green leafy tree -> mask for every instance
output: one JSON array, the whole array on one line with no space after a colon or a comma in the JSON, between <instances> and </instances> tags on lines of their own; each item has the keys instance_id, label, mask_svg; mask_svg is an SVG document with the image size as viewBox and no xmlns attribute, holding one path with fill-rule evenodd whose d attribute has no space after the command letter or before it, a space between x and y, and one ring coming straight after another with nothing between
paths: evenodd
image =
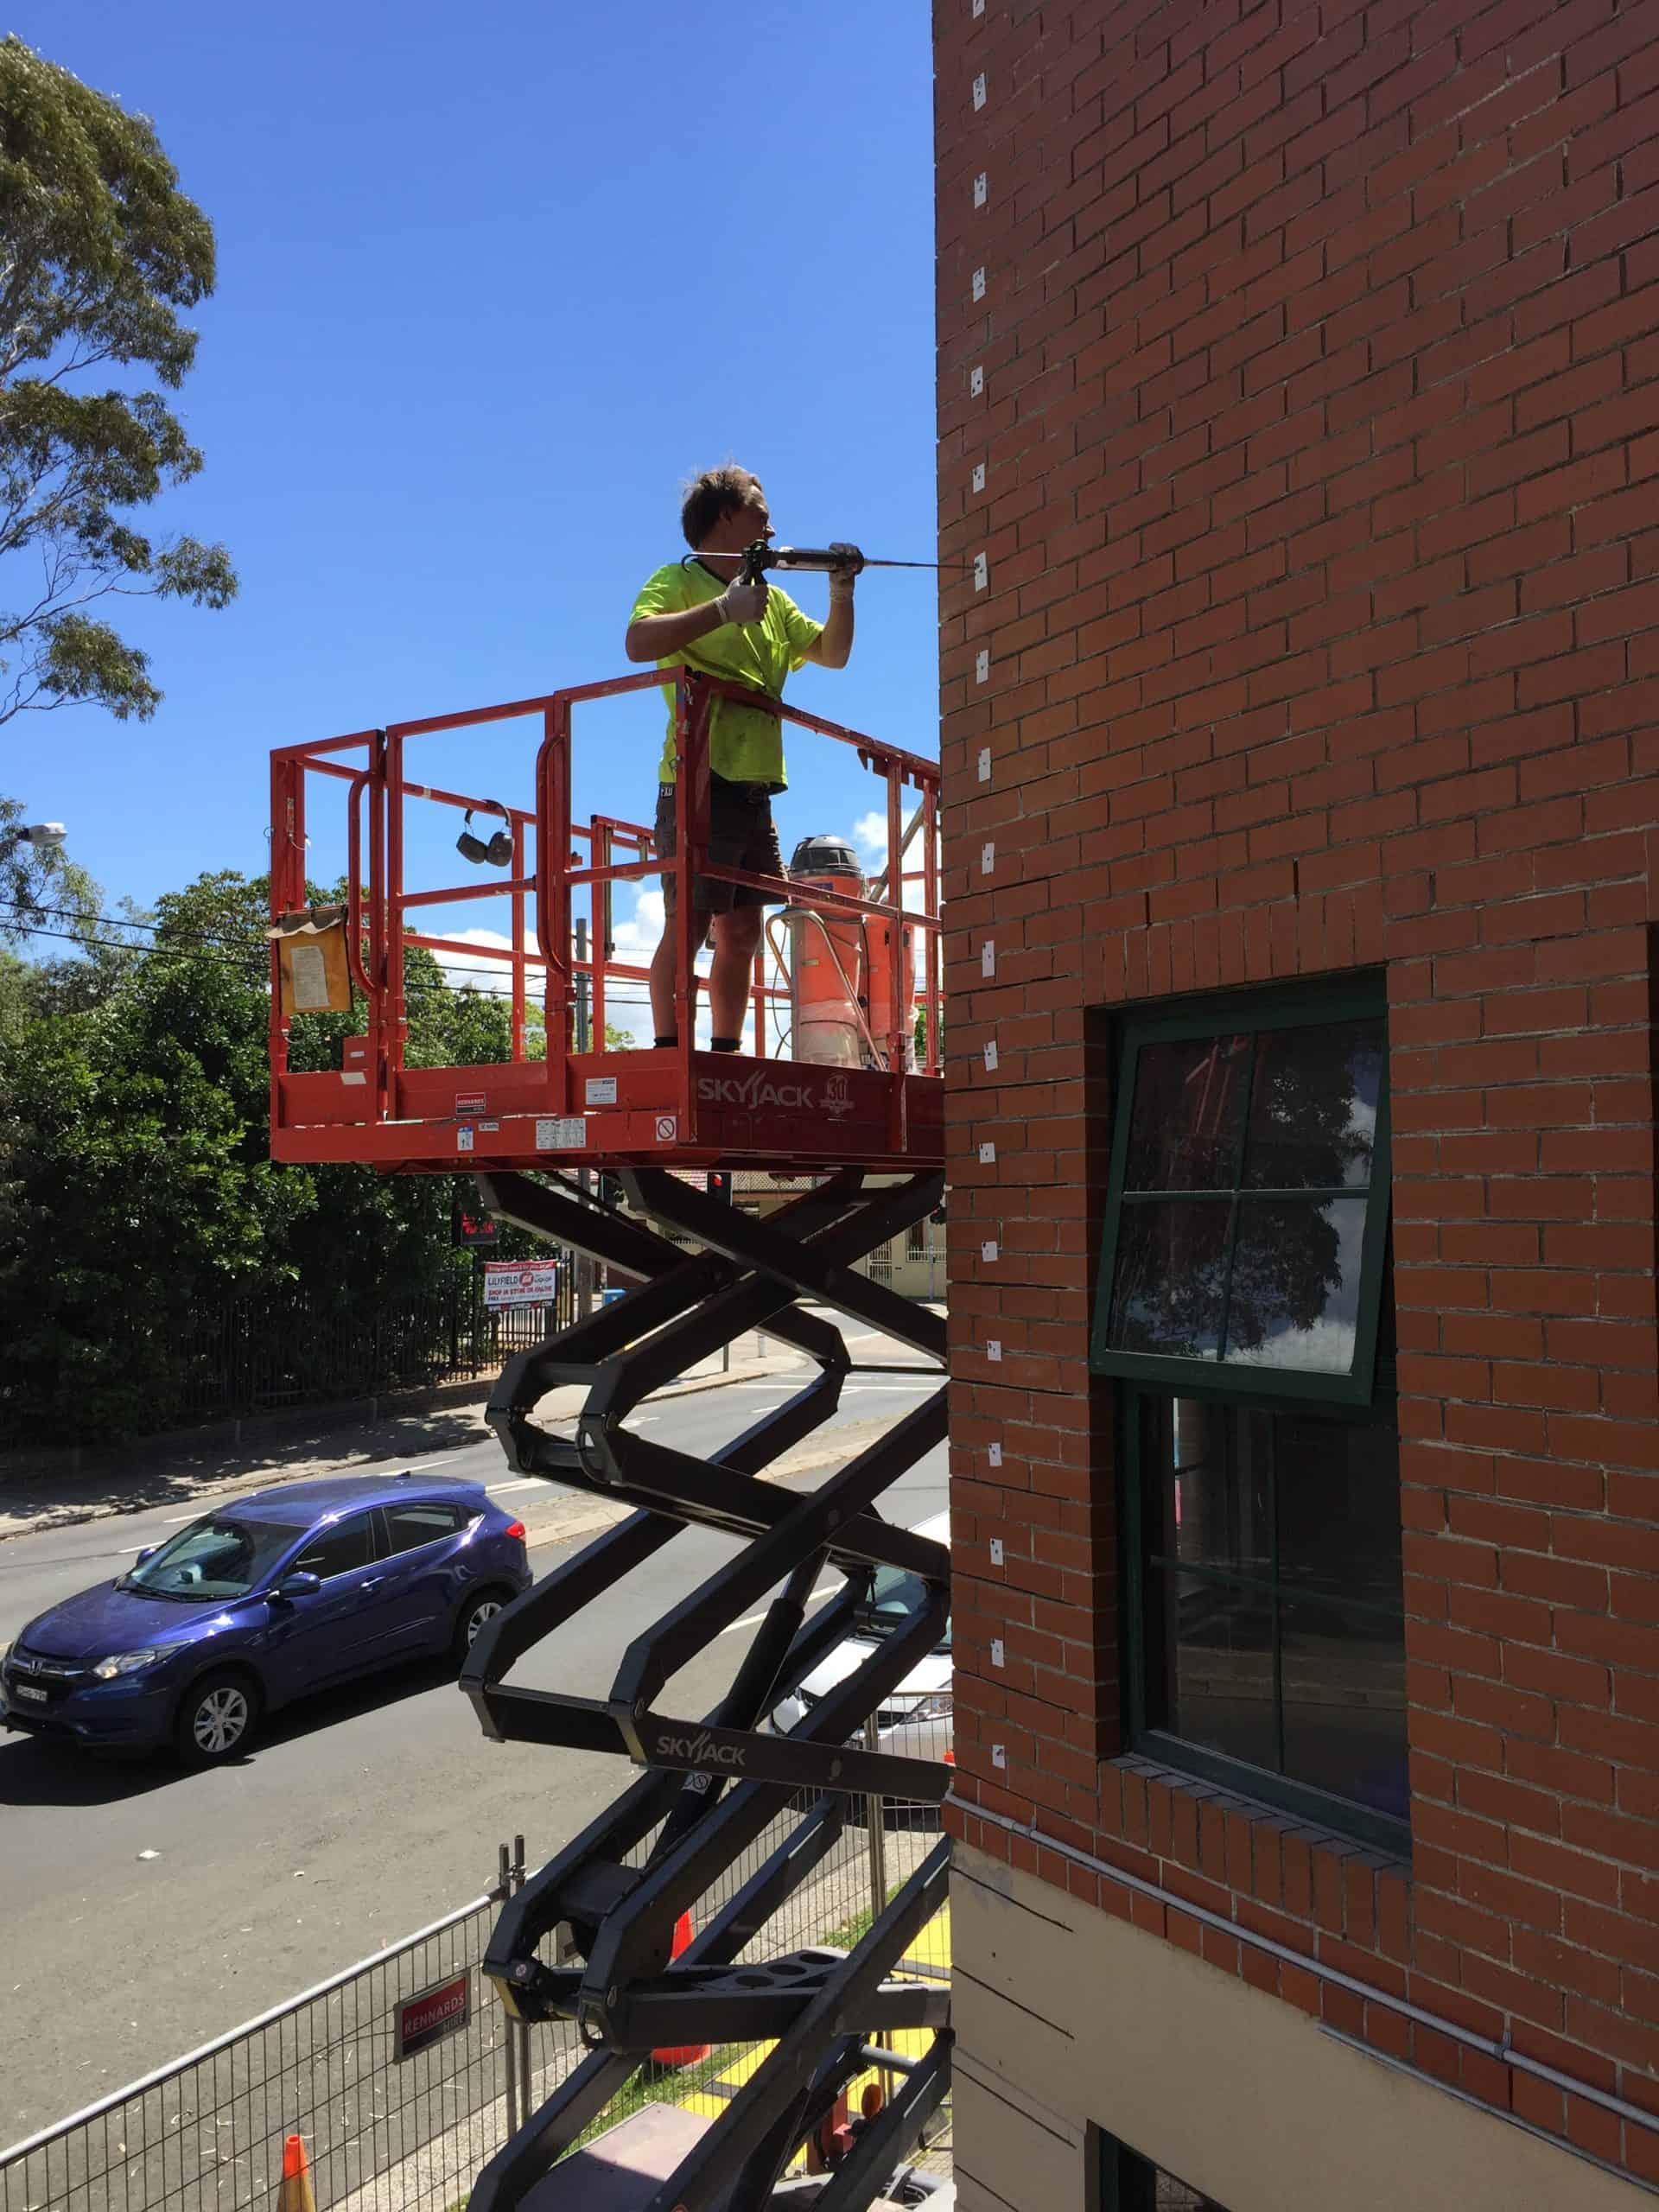
<instances>
[{"instance_id":1,"label":"green leafy tree","mask_svg":"<svg viewBox=\"0 0 1659 2212\"><path fill-rule=\"evenodd\" d=\"M184 194L152 124L10 36L0 41L0 723L23 711L94 700L121 719L149 717L162 696L149 677L147 657L92 608L112 595L148 594L220 608L238 588L226 549L185 537L158 543L135 526L131 512L197 474L203 460L160 391L141 385L146 373L170 391L181 386L195 358L196 334L181 318L213 289L214 235L206 214ZM91 389L88 379L111 370L128 372L123 385Z\"/></svg>"},{"instance_id":2,"label":"green leafy tree","mask_svg":"<svg viewBox=\"0 0 1659 2212\"><path fill-rule=\"evenodd\" d=\"M361 1370L362 1344L381 1322L404 1337L385 1349L403 1373L442 1362L448 1342L415 1342L474 1274L474 1255L453 1248L453 1205L468 1178L384 1175L352 1165L276 1166L269 1158L267 892L264 883L225 870L157 900L149 947L119 954L101 977L85 961L33 965L0 955L0 1338L8 1347L0 1381L0 1428L56 1440L146 1432L174 1424L222 1369L239 1314L255 1334L286 1328L294 1395L355 1394L372 1386ZM412 1063L467 1065L509 1057L510 1012L502 1000L451 988L429 952L406 948ZM295 1067L338 1067L340 1041L358 1020L346 1014L299 1017L289 1033ZM520 1231L507 1233L503 1257L537 1249ZM434 1319L410 1321L427 1300Z\"/></svg>"},{"instance_id":3,"label":"green leafy tree","mask_svg":"<svg viewBox=\"0 0 1659 2212\"><path fill-rule=\"evenodd\" d=\"M137 526L135 513L197 474L203 460L162 394L182 385L198 341L183 317L213 289L214 238L207 215L182 193L153 126L10 35L0 41L0 722L78 701L97 702L121 720L150 718L162 698L143 651L121 635L100 606L121 597L149 596L221 608L234 596L238 583L225 547L184 536L160 541ZM96 887L65 852L23 840L22 805L0 796L0 939L51 919L86 940L95 932Z\"/></svg>"}]
</instances>

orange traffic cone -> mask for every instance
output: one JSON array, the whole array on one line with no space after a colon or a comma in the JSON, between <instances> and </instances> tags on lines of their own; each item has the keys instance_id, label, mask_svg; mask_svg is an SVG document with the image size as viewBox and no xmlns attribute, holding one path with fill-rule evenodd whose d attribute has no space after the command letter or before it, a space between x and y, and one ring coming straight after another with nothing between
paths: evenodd
<instances>
[{"instance_id":1,"label":"orange traffic cone","mask_svg":"<svg viewBox=\"0 0 1659 2212\"><path fill-rule=\"evenodd\" d=\"M653 2050L650 2056L656 2064L670 2067L683 2067L700 2063L710 2055L711 2046L705 2044L691 2046L672 2047ZM690 1915L687 1912L681 1915L677 1924L672 1942L671 1958L677 1959L691 1942L693 1933ZM286 2212L286 2208L280 2208L278 2212Z\"/></svg>"},{"instance_id":2,"label":"orange traffic cone","mask_svg":"<svg viewBox=\"0 0 1659 2212\"><path fill-rule=\"evenodd\" d=\"M282 2175L276 2212L317 2212L303 2135L292 2132L285 2139Z\"/></svg>"}]
</instances>

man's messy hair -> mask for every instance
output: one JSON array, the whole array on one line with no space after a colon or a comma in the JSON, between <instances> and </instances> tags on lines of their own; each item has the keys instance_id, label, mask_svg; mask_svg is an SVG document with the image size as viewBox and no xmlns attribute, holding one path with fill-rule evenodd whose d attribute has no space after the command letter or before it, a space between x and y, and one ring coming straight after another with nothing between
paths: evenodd
<instances>
[{"instance_id":1,"label":"man's messy hair","mask_svg":"<svg viewBox=\"0 0 1659 2212\"><path fill-rule=\"evenodd\" d=\"M695 550L727 515L747 505L752 497L755 480L753 472L732 461L701 473L686 485L682 509L682 529L687 544Z\"/></svg>"}]
</instances>

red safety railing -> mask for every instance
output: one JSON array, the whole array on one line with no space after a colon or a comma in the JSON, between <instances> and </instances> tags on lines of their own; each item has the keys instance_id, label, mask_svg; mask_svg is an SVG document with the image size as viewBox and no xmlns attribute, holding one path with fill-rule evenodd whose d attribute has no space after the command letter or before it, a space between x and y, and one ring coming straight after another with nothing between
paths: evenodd
<instances>
[{"instance_id":1,"label":"red safety railing","mask_svg":"<svg viewBox=\"0 0 1659 2212\"><path fill-rule=\"evenodd\" d=\"M591 1079L595 1053L578 1052L577 1015L582 996L602 1055L609 985L647 983L650 969L616 957L610 918L614 886L671 874L678 887L668 925L676 931L679 1053L613 1053L620 1100L640 1062L674 1059L673 1103L680 1146L697 1144L698 1087L693 1073L694 875L773 891L793 908L885 925L887 1034L880 1039L889 1078L891 1141L902 1150L905 1080L941 1065L938 764L794 708L781 708L783 721L850 749L884 787L888 860L875 897L858 897L727 867L708 858L708 731L711 703L723 695L753 706L753 691L680 672L675 682L677 852L669 861L656 853L651 829L609 814L575 819L575 710L589 702L664 686L664 672L653 670L548 695L277 749L271 756L271 910L274 919L306 906L306 785L312 776L346 783L346 949L351 976L367 1017L329 1091L311 1074L290 1077L274 943L270 1038L273 1128L321 1118L338 1132L338 1158L390 1158L385 1147L359 1145L352 1131L425 1119L437 1071L408 1071L407 947L502 965L509 982L512 1110L568 1116L575 1107L575 1059ZM531 807L412 780L411 755L422 740L533 715L542 722ZM428 886L409 881L409 810L425 804L505 823L512 849L505 875ZM505 897L511 903L507 944L498 947L420 928L425 910ZM749 1002L755 1058L767 1058L767 1012L789 992L766 975L766 942L757 952ZM544 1013L545 1059L528 1053L526 1014L534 993ZM905 974L920 946L919 995L925 1015L919 1070L910 1047L918 980ZM508 1071L473 1068L452 1071L459 1082ZM906 788L918 794L906 823Z\"/></svg>"}]
</instances>

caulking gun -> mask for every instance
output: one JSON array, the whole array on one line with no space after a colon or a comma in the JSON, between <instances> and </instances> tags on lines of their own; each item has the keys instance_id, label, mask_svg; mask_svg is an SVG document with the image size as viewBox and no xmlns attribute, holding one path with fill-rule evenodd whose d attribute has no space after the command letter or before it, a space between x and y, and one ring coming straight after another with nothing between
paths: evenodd
<instances>
[{"instance_id":1,"label":"caulking gun","mask_svg":"<svg viewBox=\"0 0 1659 2212\"><path fill-rule=\"evenodd\" d=\"M771 569L830 573L846 572L855 574L866 568L938 569L970 567L970 562L934 563L874 559L864 556L855 547L810 548L774 544L764 540L751 544L743 550L738 580L745 584L760 582L765 570Z\"/></svg>"}]
</instances>

